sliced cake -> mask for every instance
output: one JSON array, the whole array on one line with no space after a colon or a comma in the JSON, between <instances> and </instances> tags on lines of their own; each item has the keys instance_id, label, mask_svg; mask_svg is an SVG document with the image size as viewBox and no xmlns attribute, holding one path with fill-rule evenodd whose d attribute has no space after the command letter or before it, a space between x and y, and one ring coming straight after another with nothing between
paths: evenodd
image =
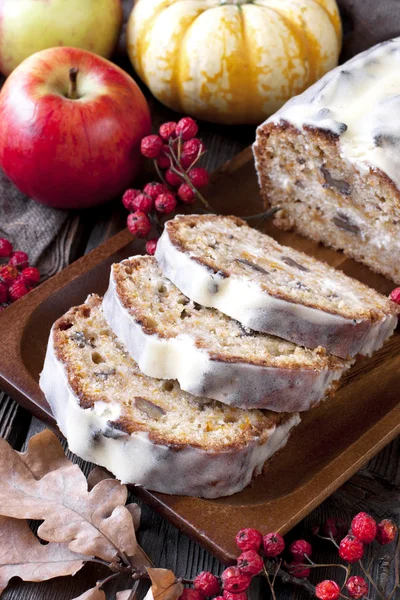
<instances>
[{"instance_id":1,"label":"sliced cake","mask_svg":"<svg viewBox=\"0 0 400 600\"><path fill-rule=\"evenodd\" d=\"M308 410L336 388L339 378L350 363L327 354L324 349L308 350L282 339L250 330L215 309L202 307L185 296L162 273L155 259L149 256L135 256L112 266L109 287L103 301L103 313L109 325L146 375L164 379L176 379L184 391L244 408L259 408L288 412Z\"/></svg>"},{"instance_id":2,"label":"sliced cake","mask_svg":"<svg viewBox=\"0 0 400 600\"><path fill-rule=\"evenodd\" d=\"M266 206L281 207L275 218L276 225L285 229L294 229L304 235L340 250L400 284L400 37L378 45L355 57L326 75L305 92L289 101L285 106L258 128L254 152L261 190Z\"/></svg>"},{"instance_id":3,"label":"sliced cake","mask_svg":"<svg viewBox=\"0 0 400 600\"><path fill-rule=\"evenodd\" d=\"M370 288L327 265L291 248L282 246L269 236L247 226L245 222L236 217L209 215L180 215L167 222L157 246L156 257L164 275L169 279L190 299L204 306L215 308L235 319L248 328L280 337L309 348L324 347L330 353L343 358L352 357L358 354L370 354L381 346L386 339L391 336L396 326L399 306Z\"/></svg>"},{"instance_id":4,"label":"sliced cake","mask_svg":"<svg viewBox=\"0 0 400 600\"><path fill-rule=\"evenodd\" d=\"M286 444L290 431L300 420L298 414L280 414L255 410L241 410L183 392L175 382L152 379L144 375L108 326L101 309L101 297L91 295L83 305L71 309L53 325L40 384L71 450L86 460L102 465L115 474L122 482L139 484L154 491L212 498L232 494L241 490L261 471L266 460Z\"/></svg>"}]
</instances>

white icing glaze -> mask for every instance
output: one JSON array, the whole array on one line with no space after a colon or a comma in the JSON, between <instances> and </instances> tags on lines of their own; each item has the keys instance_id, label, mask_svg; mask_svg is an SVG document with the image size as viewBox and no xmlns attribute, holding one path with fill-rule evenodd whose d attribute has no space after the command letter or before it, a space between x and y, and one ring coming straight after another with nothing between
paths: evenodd
<instances>
[{"instance_id":1,"label":"white icing glaze","mask_svg":"<svg viewBox=\"0 0 400 600\"><path fill-rule=\"evenodd\" d=\"M212 359L206 350L195 346L196 337L192 335L180 335L174 338L163 339L155 335L146 334L127 309L123 307L117 293L115 280L111 269L109 287L103 299L103 313L111 328L121 341L137 363L142 372L151 377L162 379L177 379L182 389L194 395L207 397L241 408L259 408L282 412L306 411L323 399L332 382L338 380L349 365L344 365L342 370L331 370L327 368L318 370L303 368L294 369L256 366L246 362L232 363Z\"/></svg>"},{"instance_id":2,"label":"white icing glaze","mask_svg":"<svg viewBox=\"0 0 400 600\"><path fill-rule=\"evenodd\" d=\"M277 427L271 428L267 442L261 444L257 440L243 448L224 452L208 452L200 448L188 446L177 451L168 446L153 443L146 432L136 432L130 435L123 433L112 438L105 436L108 421L119 417L120 407L116 404L96 403L93 409L83 409L69 384L63 363L57 359L54 351L52 330L49 341L43 370L40 377L40 386L50 405L60 429L67 439L70 450L85 460L90 461L105 467L124 483L135 483L157 492L213 498L237 493L250 483L253 476L260 473L265 462L287 442L291 429L301 421L299 415L295 414L287 421Z\"/></svg>"},{"instance_id":3,"label":"white icing glaze","mask_svg":"<svg viewBox=\"0 0 400 600\"><path fill-rule=\"evenodd\" d=\"M340 151L343 157L354 163L361 172L368 172L370 167L381 170L391 178L400 189L400 37L380 44L356 56L346 63L332 70L304 92L288 101L281 109L260 126L261 129L266 123L285 121L300 129L305 125L329 131L340 138Z\"/></svg>"},{"instance_id":4,"label":"white icing glaze","mask_svg":"<svg viewBox=\"0 0 400 600\"><path fill-rule=\"evenodd\" d=\"M186 296L202 305L215 308L240 322L246 327L290 340L300 345L312 348L323 346L330 353L343 358L353 357L359 353L369 355L381 347L383 343L393 332L397 324L397 315L387 315L373 325L369 320L354 320L277 298L270 295L255 282L232 275L224 278L214 273L205 266L193 259L190 253L182 251L172 243L166 227L158 243L155 256L165 276L173 282Z\"/></svg>"}]
</instances>

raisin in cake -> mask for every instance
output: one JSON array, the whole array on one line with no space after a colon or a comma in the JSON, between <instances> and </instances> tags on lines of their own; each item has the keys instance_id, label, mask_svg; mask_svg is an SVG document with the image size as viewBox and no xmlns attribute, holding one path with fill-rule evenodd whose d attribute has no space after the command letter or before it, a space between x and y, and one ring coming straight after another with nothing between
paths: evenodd
<instances>
[{"instance_id":1,"label":"raisin in cake","mask_svg":"<svg viewBox=\"0 0 400 600\"><path fill-rule=\"evenodd\" d=\"M199 396L205 396L240 408L261 408L284 412L304 411L309 409L323 399L326 394L334 390L343 371L350 366L348 362L329 355L321 348L314 350L305 349L283 339L252 331L217 310L200 306L183 295L162 273L155 259L149 256L135 256L112 266L109 287L103 301L103 313L109 325L146 375L157 378L178 380L181 389Z\"/></svg>"},{"instance_id":2,"label":"raisin in cake","mask_svg":"<svg viewBox=\"0 0 400 600\"><path fill-rule=\"evenodd\" d=\"M290 431L300 420L298 414L280 414L254 410L242 410L182 392L177 383L153 379L144 375L107 325L101 309L101 297L91 295L83 305L71 309L55 323L51 331L44 368L40 380L40 384L71 450L86 460L100 464L110 470L123 482L135 483L159 492L212 498L232 494L243 489L262 468L266 460L286 444Z\"/></svg>"},{"instance_id":3,"label":"raisin in cake","mask_svg":"<svg viewBox=\"0 0 400 600\"><path fill-rule=\"evenodd\" d=\"M274 223L285 229L294 229L304 235L340 250L400 284L400 37L378 45L359 55L329 73L305 92L289 101L285 106L258 128L254 153L262 193L266 206L281 206Z\"/></svg>"},{"instance_id":4,"label":"raisin in cake","mask_svg":"<svg viewBox=\"0 0 400 600\"><path fill-rule=\"evenodd\" d=\"M375 291L329 266L291 248L282 246L273 239L248 226L240 218L211 215L180 215L167 222L157 246L156 256L164 275L174 283L186 296L204 306L216 308L251 329L275 335L309 348L324 347L330 353L343 358L352 357L359 353L369 354L380 347L393 332L397 322L398 306Z\"/></svg>"}]
</instances>

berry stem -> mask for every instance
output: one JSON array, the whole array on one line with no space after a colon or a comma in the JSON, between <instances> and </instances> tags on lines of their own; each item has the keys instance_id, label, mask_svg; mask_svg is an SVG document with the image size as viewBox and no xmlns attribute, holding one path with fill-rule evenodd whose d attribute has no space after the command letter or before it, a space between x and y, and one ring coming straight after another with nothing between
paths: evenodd
<instances>
[{"instance_id":1,"label":"berry stem","mask_svg":"<svg viewBox=\"0 0 400 600\"><path fill-rule=\"evenodd\" d=\"M272 207L272 208L262 213L254 214L256 215L245 216L241 217L243 220L250 221L257 219L261 219L264 220L269 218L274 215L274 214L280 210L281 210L280 207Z\"/></svg>"},{"instance_id":2,"label":"berry stem","mask_svg":"<svg viewBox=\"0 0 400 600\"><path fill-rule=\"evenodd\" d=\"M186 170L182 169L180 162L177 157L173 148L172 142L169 143L171 156L176 166L171 165L171 170L179 175L183 178L185 182L192 190L198 198L203 204L209 212L215 214L215 211L196 187L192 183L188 175ZM179 143L178 145L178 153L179 151Z\"/></svg>"},{"instance_id":3,"label":"berry stem","mask_svg":"<svg viewBox=\"0 0 400 600\"><path fill-rule=\"evenodd\" d=\"M300 579L295 577L286 571L280 568L277 573L277 577L279 577L284 584L291 583L303 588L309 592L311 596L315 597L315 586L310 583L307 579ZM264 565L264 576L268 579L267 575L274 575L276 572L276 562L267 560Z\"/></svg>"},{"instance_id":4,"label":"berry stem","mask_svg":"<svg viewBox=\"0 0 400 600\"><path fill-rule=\"evenodd\" d=\"M269 574L264 563L263 569L269 586L273 600L277 600L276 597L274 587L274 583L272 583L270 579ZM275 581L277 571L275 570L273 582ZM279 568L278 566L278 570L279 572Z\"/></svg>"},{"instance_id":5,"label":"berry stem","mask_svg":"<svg viewBox=\"0 0 400 600\"><path fill-rule=\"evenodd\" d=\"M201 149L200 149L197 156L190 165L189 170L193 168L198 162L206 153L207 152L202 152Z\"/></svg>"},{"instance_id":6,"label":"berry stem","mask_svg":"<svg viewBox=\"0 0 400 600\"><path fill-rule=\"evenodd\" d=\"M365 568L361 560L359 562L360 567L364 574L367 578L370 583L375 590L378 596L383 600L385 600L384 596L383 596L368 570Z\"/></svg>"},{"instance_id":7,"label":"berry stem","mask_svg":"<svg viewBox=\"0 0 400 600\"><path fill-rule=\"evenodd\" d=\"M79 72L78 68L73 67L69 69L69 87L67 95L68 98L74 100L78 99L77 86L77 77Z\"/></svg>"},{"instance_id":8,"label":"berry stem","mask_svg":"<svg viewBox=\"0 0 400 600\"><path fill-rule=\"evenodd\" d=\"M166 181L158 165L157 160L153 160L153 163L158 176L161 181L170 189L171 189L167 182Z\"/></svg>"}]
</instances>

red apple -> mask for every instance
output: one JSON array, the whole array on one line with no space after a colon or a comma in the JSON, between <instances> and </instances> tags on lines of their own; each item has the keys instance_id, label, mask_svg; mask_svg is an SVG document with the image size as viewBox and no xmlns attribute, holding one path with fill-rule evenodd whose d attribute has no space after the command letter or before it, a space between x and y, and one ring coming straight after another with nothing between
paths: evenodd
<instances>
[{"instance_id":1,"label":"red apple","mask_svg":"<svg viewBox=\"0 0 400 600\"><path fill-rule=\"evenodd\" d=\"M84 208L105 202L122 193L131 183L140 165L140 140L151 131L149 107L140 89L130 76L117 66L98 56L80 49L60 47L41 51L28 58L10 75L0 94L0 163L6 174L23 193L44 204L59 208Z\"/></svg>"}]
</instances>

